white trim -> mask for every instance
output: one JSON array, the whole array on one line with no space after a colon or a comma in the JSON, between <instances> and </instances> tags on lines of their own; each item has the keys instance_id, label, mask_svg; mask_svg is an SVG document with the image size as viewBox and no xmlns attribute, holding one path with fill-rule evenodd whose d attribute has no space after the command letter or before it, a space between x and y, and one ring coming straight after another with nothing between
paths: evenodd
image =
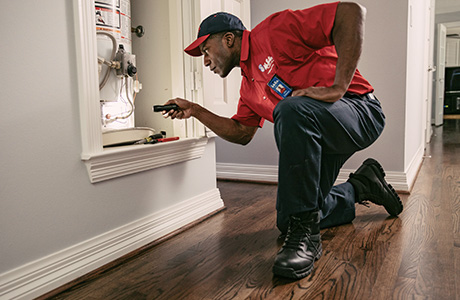
<instances>
[{"instance_id":1,"label":"white trim","mask_svg":"<svg viewBox=\"0 0 460 300\"><path fill-rule=\"evenodd\" d=\"M46 293L131 252L144 246L223 207L223 203L218 189L214 189L145 217L63 250L0 275L0 299L31 299Z\"/></svg>"},{"instance_id":2,"label":"white trim","mask_svg":"<svg viewBox=\"0 0 460 300\"><path fill-rule=\"evenodd\" d=\"M171 60L171 72L172 96L173 98L177 97L187 99L185 93L184 63L184 54L183 33L182 29L183 25L182 10L181 0L169 0L169 18L170 38ZM173 123L174 129L174 134L183 137L187 136L187 127L191 126L193 120L189 119L185 120L175 120Z\"/></svg>"},{"instance_id":3,"label":"white trim","mask_svg":"<svg viewBox=\"0 0 460 300\"><path fill-rule=\"evenodd\" d=\"M102 131L100 118L101 114L100 109L97 62L97 46L94 19L94 1L74 0L75 39L76 47L76 61L78 90L82 147L82 156L95 153L102 151Z\"/></svg>"},{"instance_id":4,"label":"white trim","mask_svg":"<svg viewBox=\"0 0 460 300\"><path fill-rule=\"evenodd\" d=\"M255 181L277 183L278 181L278 167L270 165L233 164L229 163L216 163L217 173L217 179L226 179L248 181ZM405 172L396 172L386 171L386 181L394 187L396 191L405 192L409 192L416 178L418 170L422 162L422 158L421 153L423 153L423 147L421 152L419 151ZM354 172L356 170L346 169L342 169L339 174L335 184L343 183L347 181L350 173Z\"/></svg>"},{"instance_id":5,"label":"white trim","mask_svg":"<svg viewBox=\"0 0 460 300\"><path fill-rule=\"evenodd\" d=\"M268 165L237 164L227 163L216 163L217 174L217 178L222 179L228 179L254 181L258 181L276 183L278 182L278 166Z\"/></svg>"},{"instance_id":6,"label":"white trim","mask_svg":"<svg viewBox=\"0 0 460 300\"><path fill-rule=\"evenodd\" d=\"M408 190L409 192L412 188L414 184L418 174L418 172L423 162L423 158L425 150L424 144L421 144L417 152L413 157L406 169L405 172L407 179L408 186Z\"/></svg>"},{"instance_id":7,"label":"white trim","mask_svg":"<svg viewBox=\"0 0 460 300\"><path fill-rule=\"evenodd\" d=\"M82 157L86 164L91 183L98 182L131 174L194 159L199 158L203 155L208 138L191 138L173 142L161 143L150 145L139 145L119 147L116 149L108 149L101 153L86 156Z\"/></svg>"},{"instance_id":8,"label":"white trim","mask_svg":"<svg viewBox=\"0 0 460 300\"><path fill-rule=\"evenodd\" d=\"M402 172L399 172L385 171L386 174L385 179L388 183L392 185L395 190L399 192L408 192L410 191L406 173ZM349 177L349 174L355 171L356 170L348 169L342 169L339 174L335 184L339 184L343 183L347 181Z\"/></svg>"}]
</instances>

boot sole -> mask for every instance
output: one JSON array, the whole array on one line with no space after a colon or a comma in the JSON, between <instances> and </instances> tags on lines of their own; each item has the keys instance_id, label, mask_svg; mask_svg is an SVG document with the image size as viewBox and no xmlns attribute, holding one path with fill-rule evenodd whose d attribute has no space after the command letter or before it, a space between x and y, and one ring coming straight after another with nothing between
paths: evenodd
<instances>
[{"instance_id":1,"label":"boot sole","mask_svg":"<svg viewBox=\"0 0 460 300\"><path fill-rule=\"evenodd\" d=\"M387 212L392 216L396 216L401 213L403 209L403 205L398 194L396 192L394 188L389 184L388 184L384 178L386 175L383 168L377 160L371 158L367 158L363 163L364 165L373 166L376 174L382 184L389 194L393 195L393 200L391 205L383 205Z\"/></svg>"},{"instance_id":2,"label":"boot sole","mask_svg":"<svg viewBox=\"0 0 460 300\"><path fill-rule=\"evenodd\" d=\"M275 275L287 278L296 279L301 279L309 275L312 271L314 267L314 266L313 262L311 265L304 269L300 270L295 270L291 268L282 267L274 265L273 267L273 271L274 275ZM322 255L322 248L317 254L314 260L317 261Z\"/></svg>"}]
</instances>

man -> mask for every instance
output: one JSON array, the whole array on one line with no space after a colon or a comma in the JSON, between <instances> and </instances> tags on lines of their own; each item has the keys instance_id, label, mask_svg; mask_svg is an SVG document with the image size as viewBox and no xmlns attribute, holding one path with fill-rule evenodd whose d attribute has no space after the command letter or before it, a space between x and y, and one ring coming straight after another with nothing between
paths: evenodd
<instances>
[{"instance_id":1,"label":"man","mask_svg":"<svg viewBox=\"0 0 460 300\"><path fill-rule=\"evenodd\" d=\"M374 159L369 159L343 184L333 186L341 167L352 154L367 147L377 139L384 127L384 116L379 102L372 93L374 89L356 69L362 48L364 31L365 8L353 3L329 3L298 11L286 10L272 15L263 21L251 31L247 31L239 19L227 13L215 13L201 22L197 40L184 50L192 56L204 55L204 65L224 79L234 67L240 67L243 76L237 113L231 118L220 117L194 103L177 98L167 102L177 104L179 108L164 113L172 118L184 119L193 116L226 140L244 145L250 142L258 127L262 127L264 120L274 122L276 143L279 150L279 176L277 202L277 225L284 237L284 243L275 260L273 270L275 275L298 279L305 277L312 271L314 261L320 258L322 253L320 229L350 222L355 218L355 203L362 203L368 200L385 208L391 216L397 216L404 208L395 190L384 179L385 174L380 164Z\"/></svg>"}]
</instances>

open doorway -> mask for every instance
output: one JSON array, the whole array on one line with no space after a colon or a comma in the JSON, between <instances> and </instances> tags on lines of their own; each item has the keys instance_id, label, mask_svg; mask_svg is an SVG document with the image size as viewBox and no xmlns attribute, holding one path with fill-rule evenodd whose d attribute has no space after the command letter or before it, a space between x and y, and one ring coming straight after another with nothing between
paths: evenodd
<instances>
[{"instance_id":1,"label":"open doorway","mask_svg":"<svg viewBox=\"0 0 460 300\"><path fill-rule=\"evenodd\" d=\"M460 77L455 77L456 69L460 70L460 3L455 0L436 0L436 22L435 29L436 33L434 52L435 50L434 61L436 67L436 71L433 80L433 87L432 124L439 126L443 124L445 118L460 117L460 88L457 92L455 84L450 85L453 79L460 80Z\"/></svg>"},{"instance_id":2,"label":"open doorway","mask_svg":"<svg viewBox=\"0 0 460 300\"><path fill-rule=\"evenodd\" d=\"M449 22L447 23L438 23L437 26L436 66L437 70L434 89L436 94L434 102L434 126L441 126L445 117L460 117L460 22Z\"/></svg>"}]
</instances>

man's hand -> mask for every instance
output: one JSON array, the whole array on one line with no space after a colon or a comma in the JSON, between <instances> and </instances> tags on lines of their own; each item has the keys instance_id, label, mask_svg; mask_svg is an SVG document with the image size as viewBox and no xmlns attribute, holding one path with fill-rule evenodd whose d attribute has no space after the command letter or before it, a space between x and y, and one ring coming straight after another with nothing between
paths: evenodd
<instances>
[{"instance_id":1,"label":"man's hand","mask_svg":"<svg viewBox=\"0 0 460 300\"><path fill-rule=\"evenodd\" d=\"M337 85L333 85L330 87L310 87L305 89L301 89L293 91L292 96L306 96L318 100L326 102L335 102L342 98L346 91L346 88L340 87Z\"/></svg>"},{"instance_id":2,"label":"man's hand","mask_svg":"<svg viewBox=\"0 0 460 300\"><path fill-rule=\"evenodd\" d=\"M177 104L180 108L177 110L171 110L163 113L166 118L171 116L171 119L186 119L192 117L194 117L219 136L230 142L245 145L250 142L258 128L258 127L245 126L237 121L232 119L216 115L200 105L181 98L176 98L168 101L164 105L173 104Z\"/></svg>"},{"instance_id":3,"label":"man's hand","mask_svg":"<svg viewBox=\"0 0 460 300\"><path fill-rule=\"evenodd\" d=\"M186 119L191 117L192 115L192 107L195 104L187 100L179 98L174 98L176 99L172 99L165 103L165 105L172 104L176 104L179 106L179 110L172 110L162 113L166 117L164 118L171 117L171 119Z\"/></svg>"}]
</instances>

